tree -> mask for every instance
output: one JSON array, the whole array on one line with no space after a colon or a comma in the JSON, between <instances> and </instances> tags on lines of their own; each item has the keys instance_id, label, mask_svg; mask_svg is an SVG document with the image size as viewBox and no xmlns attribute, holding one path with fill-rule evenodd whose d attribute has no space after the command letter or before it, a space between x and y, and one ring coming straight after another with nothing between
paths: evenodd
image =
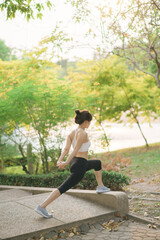
<instances>
[{"instance_id":1,"label":"tree","mask_svg":"<svg viewBox=\"0 0 160 240\"><path fill-rule=\"evenodd\" d=\"M5 41L4 41L0 39L0 59L4 60L2 61L16 60L16 57L13 53L12 55L12 50L14 49L12 49L7 46L6 47Z\"/></svg>"},{"instance_id":2,"label":"tree","mask_svg":"<svg viewBox=\"0 0 160 240\"><path fill-rule=\"evenodd\" d=\"M102 67L102 62L96 61L90 61L86 60L88 61L82 61L77 63L77 68L73 71L69 71L67 79L72 82L71 83L73 87L73 91L72 94L73 94L77 104L77 107L81 109L87 109L91 111L96 122L101 128L102 129L104 138L101 139L102 141L103 146L107 146L108 149L109 147L109 139L107 135L106 131L103 126L103 121L109 118L104 113L105 107L108 103L109 93L111 97L112 95L113 90L113 86L111 87L106 85L100 85L96 80ZM105 93L107 92L108 94Z\"/></svg>"},{"instance_id":3,"label":"tree","mask_svg":"<svg viewBox=\"0 0 160 240\"><path fill-rule=\"evenodd\" d=\"M8 61L11 53L11 49L4 44L6 43L2 40L0 40L0 59L2 59L4 61Z\"/></svg>"},{"instance_id":4,"label":"tree","mask_svg":"<svg viewBox=\"0 0 160 240\"><path fill-rule=\"evenodd\" d=\"M146 143L147 148L148 147L148 143L146 138L142 130L140 122L140 117L146 118L144 119L149 122L151 117L157 117L159 110L157 112L157 103L154 99L155 94L157 90L157 86L154 84L151 85L151 78L139 73L138 77L133 71L129 70L127 65L119 58L111 56L113 57L99 61L93 62L86 61L77 69L79 70L78 74L71 75L68 77L73 79L73 84L75 84L75 78L78 79L80 84L84 84L81 93L77 94L83 98L82 102L85 101L86 106L92 111L96 120L101 126L104 132L104 136L108 146L108 138L103 127L103 121L107 119L113 121L122 121L121 117L125 114L125 116L130 123L136 123ZM88 93L84 93L84 88L88 89L85 91ZM157 96L158 102L160 100Z\"/></svg>"},{"instance_id":5,"label":"tree","mask_svg":"<svg viewBox=\"0 0 160 240\"><path fill-rule=\"evenodd\" d=\"M131 0L127 1L121 0L117 0L117 8L113 9L106 6L99 7L101 29L102 42L99 45L100 51L104 57L107 53L111 52L127 60L128 64L130 64L135 70L137 69L153 77L156 81L159 88L160 88L160 47L159 43L160 33L160 4L158 0Z\"/></svg>"},{"instance_id":6,"label":"tree","mask_svg":"<svg viewBox=\"0 0 160 240\"><path fill-rule=\"evenodd\" d=\"M158 113L156 109L156 105L157 103L153 100L155 95L155 85L152 89L150 82L151 84L151 78L147 79L144 75L139 73L138 77L133 71L129 71L126 66L122 61L121 63L116 59L113 58L113 61L111 62L112 68L108 60L104 61L104 65L100 72L95 80L96 82L95 86L99 89L99 88L104 90L106 85L111 88L107 89L106 88L107 102L103 104L102 117L107 116L108 119L119 121L124 114L128 121L132 123L134 122L136 123L145 142L147 147L149 147L147 140L142 130L140 122L140 117L143 117L146 121L150 122L151 117L157 117Z\"/></svg>"},{"instance_id":7,"label":"tree","mask_svg":"<svg viewBox=\"0 0 160 240\"><path fill-rule=\"evenodd\" d=\"M128 29L122 33L122 27L120 33L122 41L122 47L117 47L115 52L116 54L125 58L131 62L134 67L139 70L143 72L152 76L156 81L159 88L160 88L160 51L159 40L160 34L159 30L160 18L160 12L156 4L155 6L156 1L147 2L147 4L143 5L143 1L136 0L133 7L138 8L133 10L130 14L135 17L129 20L133 21L128 24ZM155 72L149 67L153 65L156 66ZM129 18L126 16L127 20Z\"/></svg>"},{"instance_id":8,"label":"tree","mask_svg":"<svg viewBox=\"0 0 160 240\"><path fill-rule=\"evenodd\" d=\"M20 132L22 127L33 128L38 137L40 147L41 159L43 163L43 172L49 172L48 161L48 157L47 153L48 149L47 144L49 140L49 136L51 129L55 128L58 123L64 122L71 116L73 105L70 93L70 88L64 81L56 79L55 71L56 65L43 60L37 60L32 58L32 59L11 62L10 65L5 62L1 62L3 71L1 77L1 85L4 89L1 93L0 110L0 125L6 125L5 132L10 136L16 128ZM24 155L23 147L19 148L19 149L23 157ZM29 143L28 140L26 135L27 143Z\"/></svg>"}]
</instances>

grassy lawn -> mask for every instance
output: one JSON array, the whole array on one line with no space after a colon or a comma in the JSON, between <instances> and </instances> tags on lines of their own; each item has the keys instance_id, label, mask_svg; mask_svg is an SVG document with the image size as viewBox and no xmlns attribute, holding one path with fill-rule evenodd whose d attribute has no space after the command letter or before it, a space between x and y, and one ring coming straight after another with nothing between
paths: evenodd
<instances>
[{"instance_id":1,"label":"grassy lawn","mask_svg":"<svg viewBox=\"0 0 160 240\"><path fill-rule=\"evenodd\" d=\"M150 144L150 146L148 150L147 150L145 146L129 148L124 149L111 152L112 157L117 156L115 155L125 156L125 158L130 158L131 160L131 164L124 168L120 169L120 172L132 178L136 177L138 178L149 177L155 175L159 175L160 171L160 143L156 143L154 144ZM98 154L95 156L104 161L107 161L104 153L100 154Z\"/></svg>"},{"instance_id":2,"label":"grassy lawn","mask_svg":"<svg viewBox=\"0 0 160 240\"><path fill-rule=\"evenodd\" d=\"M7 174L26 174L22 169L22 167L20 166L14 166L12 167L8 167L4 168L1 172Z\"/></svg>"},{"instance_id":3,"label":"grassy lawn","mask_svg":"<svg viewBox=\"0 0 160 240\"><path fill-rule=\"evenodd\" d=\"M123 170L123 173L132 177L137 177L139 178L148 177L152 176L156 174L156 175L160 173L160 143L158 144L154 144L150 145L150 147L146 152L146 148L144 147L142 147L134 148L127 152L127 151L123 154L127 157L130 157L132 162L130 166Z\"/></svg>"}]
</instances>

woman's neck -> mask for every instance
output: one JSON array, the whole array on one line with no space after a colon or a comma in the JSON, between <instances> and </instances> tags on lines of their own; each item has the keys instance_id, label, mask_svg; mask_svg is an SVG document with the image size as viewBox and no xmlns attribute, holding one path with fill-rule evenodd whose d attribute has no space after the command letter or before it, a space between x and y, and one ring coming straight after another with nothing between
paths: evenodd
<instances>
[{"instance_id":1,"label":"woman's neck","mask_svg":"<svg viewBox=\"0 0 160 240\"><path fill-rule=\"evenodd\" d=\"M85 127L81 126L80 126L77 128L85 130Z\"/></svg>"}]
</instances>

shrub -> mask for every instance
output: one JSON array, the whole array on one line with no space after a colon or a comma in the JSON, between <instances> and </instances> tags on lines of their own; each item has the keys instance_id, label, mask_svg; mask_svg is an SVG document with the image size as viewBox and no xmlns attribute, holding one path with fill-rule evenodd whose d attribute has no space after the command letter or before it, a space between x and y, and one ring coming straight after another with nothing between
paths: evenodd
<instances>
[{"instance_id":1,"label":"shrub","mask_svg":"<svg viewBox=\"0 0 160 240\"><path fill-rule=\"evenodd\" d=\"M56 172L45 175L32 175L6 174L0 173L0 185L4 185L23 186L46 187L51 187L55 188L62 184L70 174L70 172L68 171L65 171L61 172ZM108 172L104 171L102 172L104 186L105 185L111 188L111 190L122 190L125 185L129 185L129 181L130 181L129 177L123 175L119 173L113 172ZM92 190L96 188L97 184L94 174L94 173L93 169L92 171L86 172L82 180L73 188L88 189Z\"/></svg>"},{"instance_id":2,"label":"shrub","mask_svg":"<svg viewBox=\"0 0 160 240\"><path fill-rule=\"evenodd\" d=\"M123 154L111 152L105 152L107 153L102 153L89 156L92 159L101 159L103 168L103 170L108 171L113 171L120 172L122 168L123 169L127 167L131 164L131 158L129 157L126 158Z\"/></svg>"}]
</instances>

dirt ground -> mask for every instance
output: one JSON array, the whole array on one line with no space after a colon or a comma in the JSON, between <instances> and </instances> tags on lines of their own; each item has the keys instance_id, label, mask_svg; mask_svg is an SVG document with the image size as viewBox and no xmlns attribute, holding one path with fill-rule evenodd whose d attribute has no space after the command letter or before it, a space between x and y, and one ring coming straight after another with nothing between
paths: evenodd
<instances>
[{"instance_id":1,"label":"dirt ground","mask_svg":"<svg viewBox=\"0 0 160 240\"><path fill-rule=\"evenodd\" d=\"M155 223L160 224L160 177L159 175L155 175L150 178L136 179L132 179L131 183L130 184L125 190L128 196L129 200L129 202L130 214L139 216L144 218L148 220L154 221Z\"/></svg>"}]
</instances>

